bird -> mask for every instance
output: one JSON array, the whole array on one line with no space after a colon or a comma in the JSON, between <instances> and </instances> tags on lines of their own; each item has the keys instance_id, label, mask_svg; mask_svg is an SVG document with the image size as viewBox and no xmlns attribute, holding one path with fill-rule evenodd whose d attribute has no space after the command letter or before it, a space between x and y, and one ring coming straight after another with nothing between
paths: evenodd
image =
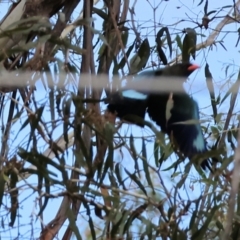
<instances>
[{"instance_id":1,"label":"bird","mask_svg":"<svg viewBox=\"0 0 240 240\"><path fill-rule=\"evenodd\" d=\"M126 87L120 91L116 92L110 97L110 101L107 107L108 111L116 114L120 119L124 119L143 127L145 126L142 122L138 123L131 121L130 116L135 115L139 118L145 119L146 111L151 119L160 127L162 131L168 135L170 139L177 147L183 155L191 160L197 155L207 153L207 147L199 121L200 120L198 103L190 96L185 91L183 87L184 82L199 66L195 64L187 63L180 63L170 66L154 70L145 71L137 75L135 81L144 82L145 84L148 78L152 78L160 82L164 79L170 82L175 77L174 84L181 88L179 92L166 92L137 91ZM207 167L212 172L210 161L209 159L204 159L200 164L205 171Z\"/></svg>"},{"instance_id":2,"label":"bird","mask_svg":"<svg viewBox=\"0 0 240 240\"><path fill-rule=\"evenodd\" d=\"M147 106L147 100L146 95L131 89L126 89L126 90L115 92L115 93L110 95L110 96L106 101L105 99L105 103L108 103L107 110L110 112L117 115L119 118L135 124L141 127L145 127L141 120L145 119L145 115ZM137 115L138 119L135 118Z\"/></svg>"}]
</instances>

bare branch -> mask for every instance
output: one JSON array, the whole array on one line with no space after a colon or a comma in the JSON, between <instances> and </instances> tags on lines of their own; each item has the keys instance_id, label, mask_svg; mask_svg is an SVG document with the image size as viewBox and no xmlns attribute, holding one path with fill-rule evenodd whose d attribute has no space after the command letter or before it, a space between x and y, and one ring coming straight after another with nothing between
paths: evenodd
<instances>
[{"instance_id":1,"label":"bare branch","mask_svg":"<svg viewBox=\"0 0 240 240\"><path fill-rule=\"evenodd\" d=\"M230 192L228 207L227 217L226 221L226 225L223 233L221 239L224 240L229 239L230 234L231 234L233 218L234 216L235 208L236 196L238 192L240 180L240 136L240 131L238 134L238 145L235 151L234 160L234 165L232 177L232 182Z\"/></svg>"},{"instance_id":2,"label":"bare branch","mask_svg":"<svg viewBox=\"0 0 240 240\"><path fill-rule=\"evenodd\" d=\"M207 38L205 41L196 45L196 49L197 51L210 46L214 43L224 27L232 23L237 22L240 20L240 16L238 15L237 14L236 18L230 17L230 15L233 10L233 7L223 19L222 21L218 23L216 27L212 32ZM177 62L181 62L182 58L182 56L180 53L175 59L170 62L170 65L172 65L176 63ZM237 8L238 7L240 6L240 0L238 0L236 4Z\"/></svg>"}]
</instances>

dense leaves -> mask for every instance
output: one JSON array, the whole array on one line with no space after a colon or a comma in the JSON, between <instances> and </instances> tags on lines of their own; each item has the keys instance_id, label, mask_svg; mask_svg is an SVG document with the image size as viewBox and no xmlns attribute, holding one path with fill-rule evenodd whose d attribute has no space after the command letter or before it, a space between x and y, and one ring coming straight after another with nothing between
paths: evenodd
<instances>
[{"instance_id":1,"label":"dense leaves","mask_svg":"<svg viewBox=\"0 0 240 240\"><path fill-rule=\"evenodd\" d=\"M223 28L226 24L237 23L239 19L236 8L231 13L225 12L239 5L239 1L230 1L216 7L207 0L192 1L180 4L173 1L99 1L79 0L21 1L13 4L0 24L0 75L1 84L0 109L2 141L1 147L0 176L1 238L39 239L71 239L74 235L75 239L190 239L194 240L209 239L220 239L224 232L232 239L239 239L240 191L237 191L232 199L237 200L233 206L229 205L229 194L233 177L231 170L238 139L238 131L240 124L238 97L240 73L237 63L229 64L227 59L218 59L225 64L222 69L218 69L219 76L210 58L219 44L228 51L228 44L225 39L228 34L233 33L237 48L239 40L239 29L229 31ZM204 97L195 96L199 102L206 101L205 107L200 109L201 125L208 151L196 159L213 158L215 173L196 171L177 149L175 142L171 141L172 133L167 136L148 119L134 119L146 126L143 130L125 121L116 120L116 115L107 111L102 99L109 96L109 89L118 90L128 81L135 81L135 75L143 70L176 63L193 61L202 65L203 75L197 75L197 81L190 81L192 87L198 80L201 87L188 91L194 94L199 91L206 90ZM170 119L174 102L170 97L166 106L166 119ZM171 5L171 20L165 17L165 9ZM232 206L233 216L229 218L227 213ZM149 91L151 86L147 83L143 92ZM0 10L4 9L4 1L0 1ZM224 81L219 81L220 72L224 77ZM177 13L185 10L183 17ZM83 12L79 16L79 8L83 8ZM92 77L81 74L91 73ZM173 87L170 78L168 84ZM150 13L144 6L150 8ZM191 121L187 124L197 124Z\"/></svg>"}]
</instances>

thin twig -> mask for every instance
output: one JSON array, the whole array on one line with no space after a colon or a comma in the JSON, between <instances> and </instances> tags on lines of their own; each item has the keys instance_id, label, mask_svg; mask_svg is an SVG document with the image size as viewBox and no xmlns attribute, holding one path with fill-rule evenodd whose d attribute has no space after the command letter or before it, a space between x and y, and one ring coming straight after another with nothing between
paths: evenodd
<instances>
[{"instance_id":1,"label":"thin twig","mask_svg":"<svg viewBox=\"0 0 240 240\"><path fill-rule=\"evenodd\" d=\"M130 66L127 55L126 56L125 48L123 44L122 38L120 32L119 28L118 28L114 13L112 8L109 3L109 10L112 20L113 25L117 36L118 40L119 43L124 57L128 67L128 68L130 72Z\"/></svg>"},{"instance_id":2,"label":"thin twig","mask_svg":"<svg viewBox=\"0 0 240 240\"><path fill-rule=\"evenodd\" d=\"M196 49L197 51L212 45L216 40L219 35L224 27L232 23L237 22L240 18L240 16L236 16L236 19L230 17L231 11L232 13L233 7L228 13L222 20L223 21L219 22L215 29L212 32L205 41L196 45ZM182 54L179 54L175 59L170 62L170 65L172 65L176 63L176 62L180 62L182 59ZM240 4L240 0L238 0L236 4L236 6L237 8Z\"/></svg>"},{"instance_id":3,"label":"thin twig","mask_svg":"<svg viewBox=\"0 0 240 240\"><path fill-rule=\"evenodd\" d=\"M223 234L221 239L224 240L228 239L230 235L232 228L232 223L234 215L236 198L236 194L238 193L238 189L240 180L240 139L240 133L238 133L238 145L236 149L235 148L234 162L234 166L233 171L231 188L230 192L228 208L226 224Z\"/></svg>"}]
</instances>

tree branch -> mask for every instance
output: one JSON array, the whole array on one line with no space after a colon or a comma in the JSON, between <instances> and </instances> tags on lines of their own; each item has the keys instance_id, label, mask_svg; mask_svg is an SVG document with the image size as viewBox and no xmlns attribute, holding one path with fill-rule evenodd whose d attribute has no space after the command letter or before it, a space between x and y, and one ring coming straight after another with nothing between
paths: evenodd
<instances>
[{"instance_id":1,"label":"tree branch","mask_svg":"<svg viewBox=\"0 0 240 240\"><path fill-rule=\"evenodd\" d=\"M196 50L198 51L202 49L210 46L214 43L224 27L232 23L237 22L240 20L240 16L238 15L237 14L236 18L230 17L230 15L234 8L232 8L224 18L218 23L216 27L212 32L207 38L205 41L196 45ZM177 62L181 62L182 58L182 55L180 54L168 64L173 65ZM240 6L240 0L238 0L236 4L236 8Z\"/></svg>"}]
</instances>

